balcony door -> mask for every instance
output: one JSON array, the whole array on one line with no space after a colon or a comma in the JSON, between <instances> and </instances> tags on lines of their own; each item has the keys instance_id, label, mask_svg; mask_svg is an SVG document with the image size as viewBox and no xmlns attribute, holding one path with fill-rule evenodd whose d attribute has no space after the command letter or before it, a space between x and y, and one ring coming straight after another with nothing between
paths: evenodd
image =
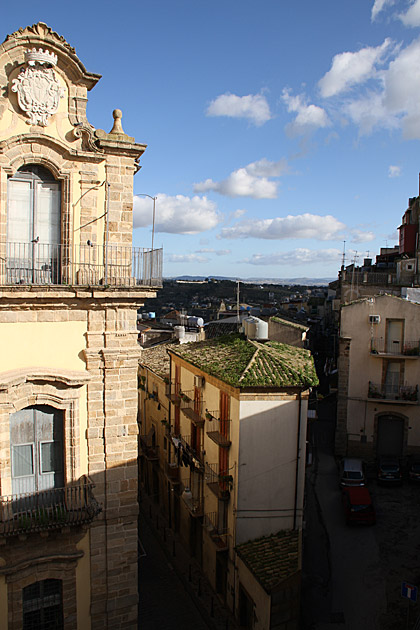
<instances>
[{"instance_id":1,"label":"balcony door","mask_svg":"<svg viewBox=\"0 0 420 630\"><path fill-rule=\"evenodd\" d=\"M61 411L48 406L33 406L11 414L10 419L10 433L12 476L12 493L16 495L29 494L33 495L56 488L63 488L64 484L63 455L63 415Z\"/></svg>"},{"instance_id":2,"label":"balcony door","mask_svg":"<svg viewBox=\"0 0 420 630\"><path fill-rule=\"evenodd\" d=\"M40 165L24 165L8 182L7 258L8 282L14 284L57 284L60 258L61 222L61 204L60 185L49 171Z\"/></svg>"}]
</instances>

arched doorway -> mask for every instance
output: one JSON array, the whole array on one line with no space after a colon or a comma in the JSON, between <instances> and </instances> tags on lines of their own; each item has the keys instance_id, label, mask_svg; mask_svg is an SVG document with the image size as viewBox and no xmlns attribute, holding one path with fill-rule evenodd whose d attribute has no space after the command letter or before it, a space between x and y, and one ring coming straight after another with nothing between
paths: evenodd
<instances>
[{"instance_id":1,"label":"arched doorway","mask_svg":"<svg viewBox=\"0 0 420 630\"><path fill-rule=\"evenodd\" d=\"M41 165L29 164L21 167L8 181L7 254L8 283L17 284L46 284L59 282L59 271L61 228L61 190L60 183L56 181L51 172Z\"/></svg>"},{"instance_id":2,"label":"arched doorway","mask_svg":"<svg viewBox=\"0 0 420 630\"><path fill-rule=\"evenodd\" d=\"M379 416L377 420L377 434L376 453L378 457L389 455L397 457L401 457L403 453L405 419L402 417L391 414Z\"/></svg>"}]
</instances>

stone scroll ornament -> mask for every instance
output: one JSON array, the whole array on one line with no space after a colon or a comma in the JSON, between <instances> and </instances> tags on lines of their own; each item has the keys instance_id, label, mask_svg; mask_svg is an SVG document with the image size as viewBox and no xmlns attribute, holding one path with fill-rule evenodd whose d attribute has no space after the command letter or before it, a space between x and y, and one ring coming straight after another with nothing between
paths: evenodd
<instances>
[{"instance_id":1,"label":"stone scroll ornament","mask_svg":"<svg viewBox=\"0 0 420 630\"><path fill-rule=\"evenodd\" d=\"M27 123L33 125L47 126L50 116L55 114L58 108L60 99L64 96L65 89L60 86L53 69L57 62L57 56L54 54L42 49L37 50L34 48L25 52L25 59L27 66L22 69L18 77L12 81L12 85L11 90L17 93L19 107L25 112L29 119Z\"/></svg>"}]
</instances>

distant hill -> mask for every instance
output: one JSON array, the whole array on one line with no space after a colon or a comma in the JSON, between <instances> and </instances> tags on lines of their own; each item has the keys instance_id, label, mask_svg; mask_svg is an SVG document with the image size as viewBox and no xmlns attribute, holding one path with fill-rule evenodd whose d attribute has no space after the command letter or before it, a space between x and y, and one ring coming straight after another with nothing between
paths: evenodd
<instances>
[{"instance_id":1,"label":"distant hill","mask_svg":"<svg viewBox=\"0 0 420 630\"><path fill-rule=\"evenodd\" d=\"M165 277L164 280L181 280L195 282L193 281L199 282L207 279L224 280L235 282L239 280L244 283L261 284L295 285L312 286L326 286L330 282L336 280L336 278L308 278L304 277L298 278L260 278L256 277L248 278L240 278L221 276L200 276L180 275L182 276L170 277Z\"/></svg>"}]
</instances>

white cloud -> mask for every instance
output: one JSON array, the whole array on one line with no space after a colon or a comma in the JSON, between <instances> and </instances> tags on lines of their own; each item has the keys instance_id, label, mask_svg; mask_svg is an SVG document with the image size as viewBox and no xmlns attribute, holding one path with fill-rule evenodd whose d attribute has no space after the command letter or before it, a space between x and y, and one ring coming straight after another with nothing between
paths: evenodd
<instances>
[{"instance_id":1,"label":"white cloud","mask_svg":"<svg viewBox=\"0 0 420 630\"><path fill-rule=\"evenodd\" d=\"M322 77L318 83L321 94L324 98L334 96L347 90L353 86L364 82L376 74L376 65L381 62L385 54L391 45L391 41L388 37L379 47L367 47L362 49L357 52L345 52L335 55L332 62L331 69Z\"/></svg>"},{"instance_id":2,"label":"white cloud","mask_svg":"<svg viewBox=\"0 0 420 630\"><path fill-rule=\"evenodd\" d=\"M202 256L198 256L195 254L170 254L165 257L166 262L175 263L196 263L200 264L210 262L210 258Z\"/></svg>"},{"instance_id":3,"label":"white cloud","mask_svg":"<svg viewBox=\"0 0 420 630\"><path fill-rule=\"evenodd\" d=\"M217 250L212 248L205 248L197 250L196 249L196 253L200 254L201 253L212 253L217 255L218 256L222 256L227 255L231 253L230 249Z\"/></svg>"},{"instance_id":4,"label":"white cloud","mask_svg":"<svg viewBox=\"0 0 420 630\"><path fill-rule=\"evenodd\" d=\"M400 176L401 174L401 167L399 166L394 165L390 165L388 171L388 177L391 178L395 178Z\"/></svg>"},{"instance_id":5,"label":"white cloud","mask_svg":"<svg viewBox=\"0 0 420 630\"><path fill-rule=\"evenodd\" d=\"M376 87L371 80L366 91L359 91L355 97L345 99L334 104L335 108L341 107L341 112L345 114L352 122L358 126L362 134L367 134L378 128L391 130L401 129L405 139L420 139L420 38L405 48L387 46L388 39L379 47L375 49L369 49L377 52L380 60L380 51L387 49L393 57L387 68L379 69L371 65L370 70L367 64L365 74L358 67L359 74L355 73L348 75L344 72L342 78L337 72L337 82L330 86L330 91L325 93L338 95L343 91L351 86L348 76L358 76L360 83L369 79L376 81ZM342 53L346 55L354 53ZM341 56L337 55L335 59Z\"/></svg>"},{"instance_id":6,"label":"white cloud","mask_svg":"<svg viewBox=\"0 0 420 630\"><path fill-rule=\"evenodd\" d=\"M304 214L295 216L290 215L272 219L256 219L240 222L235 226L221 229L220 237L225 238L235 239L242 238L259 238L273 240L278 240L294 238L313 238L319 240L333 240L340 237L346 226L331 215L322 216L305 213Z\"/></svg>"},{"instance_id":7,"label":"white cloud","mask_svg":"<svg viewBox=\"0 0 420 630\"><path fill-rule=\"evenodd\" d=\"M381 11L383 11L385 7L389 5L390 7L394 2L394 0L375 0L372 8L371 15L371 21L373 22Z\"/></svg>"},{"instance_id":8,"label":"white cloud","mask_svg":"<svg viewBox=\"0 0 420 630\"><path fill-rule=\"evenodd\" d=\"M225 179L218 182L208 179L202 182L194 184L194 192L199 193L214 191L226 196L233 197L247 196L258 199L277 197L277 182L271 181L269 178L279 177L288 171L288 165L285 158L277 162L272 162L264 158L234 171Z\"/></svg>"},{"instance_id":9,"label":"white cloud","mask_svg":"<svg viewBox=\"0 0 420 630\"><path fill-rule=\"evenodd\" d=\"M165 194L158 194L156 201L155 231L178 234L195 234L213 229L222 219L215 203L204 197L195 196L191 198L183 195L169 196ZM133 228L150 226L152 222L152 200L134 195L133 222Z\"/></svg>"},{"instance_id":10,"label":"white cloud","mask_svg":"<svg viewBox=\"0 0 420 630\"><path fill-rule=\"evenodd\" d=\"M219 96L211 102L206 111L206 116L224 116L236 118L244 118L248 119L258 126L259 126L271 119L271 114L269 106L266 99L262 94L239 96L230 93L226 93Z\"/></svg>"},{"instance_id":11,"label":"white cloud","mask_svg":"<svg viewBox=\"0 0 420 630\"><path fill-rule=\"evenodd\" d=\"M410 27L416 27L420 26L420 0L414 0L411 5L409 9L403 14L399 16L404 25Z\"/></svg>"},{"instance_id":12,"label":"white cloud","mask_svg":"<svg viewBox=\"0 0 420 630\"><path fill-rule=\"evenodd\" d=\"M303 248L299 248L291 251L268 254L255 254L250 258L244 259L242 262L255 265L267 265L290 264L298 265L305 264L328 263L338 261L342 254L338 249L333 248L329 249L313 250Z\"/></svg>"},{"instance_id":13,"label":"white cloud","mask_svg":"<svg viewBox=\"0 0 420 630\"><path fill-rule=\"evenodd\" d=\"M370 231L365 231L358 229L351 229L350 232L352 239L351 237L351 242L356 243L364 243L373 241L376 237L374 233Z\"/></svg>"},{"instance_id":14,"label":"white cloud","mask_svg":"<svg viewBox=\"0 0 420 630\"><path fill-rule=\"evenodd\" d=\"M307 105L306 98L302 95L293 96L289 88L284 88L282 94L282 99L285 103L289 112L297 113L294 121L288 125L286 129L290 135L304 135L319 128L327 127L331 124L326 111L321 107L311 104Z\"/></svg>"}]
</instances>

